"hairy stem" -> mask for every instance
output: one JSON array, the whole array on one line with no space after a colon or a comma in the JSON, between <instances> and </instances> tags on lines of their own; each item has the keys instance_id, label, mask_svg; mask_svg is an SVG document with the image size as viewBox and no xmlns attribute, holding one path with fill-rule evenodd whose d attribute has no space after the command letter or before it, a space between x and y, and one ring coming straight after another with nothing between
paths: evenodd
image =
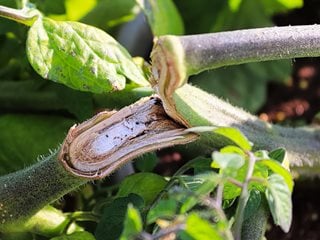
<instances>
[{"instance_id":1,"label":"hairy stem","mask_svg":"<svg viewBox=\"0 0 320 240\"><path fill-rule=\"evenodd\" d=\"M164 36L159 38L152 52L153 74L153 84L156 91L161 97L167 114L177 121L189 127L200 126L227 126L239 128L254 144L257 148L270 150L279 147L284 147L288 153L288 158L292 167L297 167L301 173L309 174L309 169L313 168L312 174L319 172L320 159L319 155L320 143L320 130L309 128L299 128L295 129L277 126L262 121L241 109L235 107L204 91L186 84L188 76L207 69L250 62L282 59L296 57L320 56L320 25L311 26L277 27L236 31L188 36ZM205 134L198 143L199 148L204 147L207 140L207 146L220 147L225 144L224 140L215 136Z\"/></svg>"},{"instance_id":2,"label":"hairy stem","mask_svg":"<svg viewBox=\"0 0 320 240\"><path fill-rule=\"evenodd\" d=\"M0 5L0 17L2 17L21 23L27 26L32 26L32 25L39 16L41 14L36 10L31 10L27 8L21 9L19 10L3 6Z\"/></svg>"},{"instance_id":3,"label":"hairy stem","mask_svg":"<svg viewBox=\"0 0 320 240\"><path fill-rule=\"evenodd\" d=\"M255 161L255 156L251 153L249 153L249 159L246 177L243 183L242 188L237 207L235 217L235 221L233 227L233 232L235 239L236 240L241 240L242 226L244 218L244 213L247 202L249 198L249 193L248 189L250 180L252 176L254 169Z\"/></svg>"},{"instance_id":4,"label":"hairy stem","mask_svg":"<svg viewBox=\"0 0 320 240\"><path fill-rule=\"evenodd\" d=\"M30 167L12 174L7 175L0 178L0 231L10 230L14 224L27 220L32 215L49 203L60 198L65 194L93 179L101 179L110 174L129 161L142 154L153 150L178 144L184 144L196 139L198 135L185 132L185 128L168 117L163 109L161 101L158 97L145 98L117 112L103 112L81 124L71 128L59 152L52 154L42 161Z\"/></svg>"},{"instance_id":5,"label":"hairy stem","mask_svg":"<svg viewBox=\"0 0 320 240\"><path fill-rule=\"evenodd\" d=\"M305 57L315 57L320 55L320 25L310 25L308 26L299 26L277 27L243 30L216 33L182 36L164 36L159 38L158 45L162 45L169 51L174 51L179 55L175 57L179 59L179 63L184 65L187 76L199 73L205 70L217 68L224 66L241 64L251 62L256 62L272 60Z\"/></svg>"},{"instance_id":6,"label":"hairy stem","mask_svg":"<svg viewBox=\"0 0 320 240\"><path fill-rule=\"evenodd\" d=\"M241 239L246 240L261 240L265 239L264 236L266 231L268 219L269 217L269 208L264 196L262 196L262 202L261 202L259 207L255 213L249 218L244 221L242 227Z\"/></svg>"},{"instance_id":7,"label":"hairy stem","mask_svg":"<svg viewBox=\"0 0 320 240\"><path fill-rule=\"evenodd\" d=\"M87 182L88 180L74 176L65 170L61 164L57 159L57 153L53 153L45 159L30 167L20 171L1 177L0 182L0 230L4 230L12 228L12 225L26 220L35 213L47 204L61 197L65 194Z\"/></svg>"},{"instance_id":8,"label":"hairy stem","mask_svg":"<svg viewBox=\"0 0 320 240\"><path fill-rule=\"evenodd\" d=\"M287 158L293 170L297 170L300 173L308 176L320 173L319 169L320 163L320 130L312 128L292 128L273 125L262 121L258 118L204 91L187 84L175 91L174 98L176 112L181 115L190 126L226 126L238 128L254 143L256 149L263 149L270 150L281 147L285 148L287 152ZM198 141L194 143L199 151L206 148L211 149L214 147L218 148L228 144L225 139L210 133L203 133ZM313 167L315 170L310 172Z\"/></svg>"}]
</instances>

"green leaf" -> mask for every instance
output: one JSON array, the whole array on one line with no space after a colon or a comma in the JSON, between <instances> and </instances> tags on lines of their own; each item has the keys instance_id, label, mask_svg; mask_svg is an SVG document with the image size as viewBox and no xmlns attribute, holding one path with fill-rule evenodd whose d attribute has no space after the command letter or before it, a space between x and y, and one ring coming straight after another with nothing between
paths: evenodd
<instances>
[{"instance_id":1,"label":"green leaf","mask_svg":"<svg viewBox=\"0 0 320 240\"><path fill-rule=\"evenodd\" d=\"M214 168L219 168L225 171L229 169L234 170L241 168L244 165L245 161L244 157L238 154L231 153L227 153L213 152L212 157L213 161L211 165Z\"/></svg>"},{"instance_id":2,"label":"green leaf","mask_svg":"<svg viewBox=\"0 0 320 240\"><path fill-rule=\"evenodd\" d=\"M251 145L252 145L247 138L243 135L241 131L235 128L227 127L220 127L204 126L200 126L198 127L193 127L188 129L189 132L194 132L198 133L209 132L211 131L229 140L244 150L250 151L252 147Z\"/></svg>"},{"instance_id":3,"label":"green leaf","mask_svg":"<svg viewBox=\"0 0 320 240\"><path fill-rule=\"evenodd\" d=\"M129 203L126 216L124 224L124 229L121 235L120 240L124 240L135 239L135 236L141 232L143 228L142 227L142 220L138 210L130 204Z\"/></svg>"},{"instance_id":4,"label":"green leaf","mask_svg":"<svg viewBox=\"0 0 320 240\"><path fill-rule=\"evenodd\" d=\"M232 153L242 155L244 157L245 157L245 153L244 152L241 148L234 146L225 146L227 147L222 147L224 148L220 149L220 153Z\"/></svg>"},{"instance_id":5,"label":"green leaf","mask_svg":"<svg viewBox=\"0 0 320 240\"><path fill-rule=\"evenodd\" d=\"M242 0L228 0L228 2L229 6L232 11L237 11L239 8L241 4Z\"/></svg>"},{"instance_id":6,"label":"green leaf","mask_svg":"<svg viewBox=\"0 0 320 240\"><path fill-rule=\"evenodd\" d=\"M185 232L187 236L186 237L182 237L183 240L185 239L204 240L213 240L211 239L218 240L222 240L224 239L220 236L218 230L213 227L214 225L203 219L198 215L194 213L193 213L188 216L186 223L186 229L183 231Z\"/></svg>"},{"instance_id":7,"label":"green leaf","mask_svg":"<svg viewBox=\"0 0 320 240\"><path fill-rule=\"evenodd\" d=\"M65 0L46 1L40 0L32 0L31 2L35 3L37 9L44 13L45 15L52 14L64 14L66 13Z\"/></svg>"},{"instance_id":8,"label":"green leaf","mask_svg":"<svg viewBox=\"0 0 320 240\"><path fill-rule=\"evenodd\" d=\"M147 223L149 224L154 223L157 219L162 218L173 218L175 215L177 208L177 202L173 199L168 199L166 200L160 200L154 207L149 210L147 217Z\"/></svg>"},{"instance_id":9,"label":"green leaf","mask_svg":"<svg viewBox=\"0 0 320 240\"><path fill-rule=\"evenodd\" d=\"M201 198L213 191L219 182L220 181L220 177L216 173L212 172L209 172L205 173L199 174L192 176L180 176L179 178L184 187L191 191L192 194L185 199L180 209L180 213L185 213L191 209L193 207L199 202Z\"/></svg>"},{"instance_id":10,"label":"green leaf","mask_svg":"<svg viewBox=\"0 0 320 240\"><path fill-rule=\"evenodd\" d=\"M211 166L212 159L203 157L201 156L199 156L189 161L180 168L175 174L175 176L177 176L181 175L187 171L191 169L194 169L194 173L197 174L197 173L206 172L211 170Z\"/></svg>"},{"instance_id":11,"label":"green leaf","mask_svg":"<svg viewBox=\"0 0 320 240\"><path fill-rule=\"evenodd\" d=\"M83 121L89 118L94 114L92 94L74 90L65 86L51 82L38 81L40 79L31 79L33 80L13 81L0 81L0 90L1 94L0 99L0 108L6 110L12 111L13 109L19 111L28 112L26 111L37 112L62 111L67 111L76 117L78 121Z\"/></svg>"},{"instance_id":12,"label":"green leaf","mask_svg":"<svg viewBox=\"0 0 320 240\"><path fill-rule=\"evenodd\" d=\"M244 150L250 151L252 147L250 142L248 140L242 133L241 131L235 128L223 127L221 127L216 129L215 128L214 132L225 137L229 139L237 145Z\"/></svg>"},{"instance_id":13,"label":"green leaf","mask_svg":"<svg viewBox=\"0 0 320 240\"><path fill-rule=\"evenodd\" d=\"M140 195L144 200L146 204L147 205L151 203L154 199L163 189L167 183L167 182L163 177L153 173L138 173L133 175L132 175L125 178L121 183L119 187L119 190L117 194L117 197L124 197L130 194L130 193L134 193Z\"/></svg>"},{"instance_id":14,"label":"green leaf","mask_svg":"<svg viewBox=\"0 0 320 240\"><path fill-rule=\"evenodd\" d=\"M275 160L279 162L280 163L281 163L285 160L286 154L286 150L283 148L279 148L277 149L276 149L272 151L268 154L270 158Z\"/></svg>"},{"instance_id":15,"label":"green leaf","mask_svg":"<svg viewBox=\"0 0 320 240\"><path fill-rule=\"evenodd\" d=\"M240 195L241 191L241 188L235 185L228 181L224 184L223 199L233 199ZM265 166L261 165L255 164L254 173L253 171L253 176L258 178L267 179L268 175L268 170ZM247 172L247 164L246 164L241 167L241 168L234 172L234 174L233 178L240 182L244 182L245 177ZM256 182L252 181L249 185L249 190L257 190L261 192L265 192L265 186L260 182Z\"/></svg>"},{"instance_id":16,"label":"green leaf","mask_svg":"<svg viewBox=\"0 0 320 240\"><path fill-rule=\"evenodd\" d=\"M70 127L74 125L74 121L70 119L53 115L39 115L7 114L0 117L0 143L1 141L0 150L0 175L19 170L26 166L36 162L39 155L44 154L48 154L49 149L57 148L58 146L63 140ZM35 143L30 144L30 140Z\"/></svg>"},{"instance_id":17,"label":"green leaf","mask_svg":"<svg viewBox=\"0 0 320 240\"><path fill-rule=\"evenodd\" d=\"M292 176L289 171L284 168L279 162L272 160L268 159L266 160L262 160L257 162L257 166L261 164L268 167L271 171L280 175L284 178L285 182L287 185L290 191L292 192L294 184L292 177Z\"/></svg>"},{"instance_id":18,"label":"green leaf","mask_svg":"<svg viewBox=\"0 0 320 240\"><path fill-rule=\"evenodd\" d=\"M107 29L111 27L119 24L133 19L139 12L137 9L137 3L133 0L116 0L118 1L110 0L100 0L90 12L85 16L80 21L103 29Z\"/></svg>"},{"instance_id":19,"label":"green leaf","mask_svg":"<svg viewBox=\"0 0 320 240\"><path fill-rule=\"evenodd\" d=\"M300 8L303 6L304 2L303 0L276 0L287 8L289 9Z\"/></svg>"},{"instance_id":20,"label":"green leaf","mask_svg":"<svg viewBox=\"0 0 320 240\"><path fill-rule=\"evenodd\" d=\"M106 33L94 27L76 22L60 22L45 18L39 18L29 30L27 42L27 53L29 61L38 74L45 78L61 83L78 90L99 93L108 92L114 90L122 90L125 86L127 78L139 85L144 86L148 85L142 71L132 60L129 54L119 43Z\"/></svg>"},{"instance_id":21,"label":"green leaf","mask_svg":"<svg viewBox=\"0 0 320 240\"><path fill-rule=\"evenodd\" d=\"M205 33L209 32L213 24L216 20L220 13L224 8L228 7L228 1L201 0L201 4L199 1L195 1L175 0L175 3L180 11L183 18L186 31L187 34Z\"/></svg>"},{"instance_id":22,"label":"green leaf","mask_svg":"<svg viewBox=\"0 0 320 240\"><path fill-rule=\"evenodd\" d=\"M268 151L264 150L259 150L255 152L254 151L254 156L258 159L256 160L267 159L269 158L269 154Z\"/></svg>"},{"instance_id":23,"label":"green leaf","mask_svg":"<svg viewBox=\"0 0 320 240\"><path fill-rule=\"evenodd\" d=\"M292 209L291 192L283 177L277 174L272 174L268 179L268 184L267 189L265 193L273 219L275 224L280 226L284 232L288 232L290 228L292 220Z\"/></svg>"},{"instance_id":24,"label":"green leaf","mask_svg":"<svg viewBox=\"0 0 320 240\"><path fill-rule=\"evenodd\" d=\"M71 222L71 219L67 216L61 211L49 205L47 205L37 212L30 218L26 221L17 223L4 228L3 231L8 233L13 232L28 232L42 236L49 237L57 236L63 234L67 227L71 226L75 232L80 229L76 224Z\"/></svg>"},{"instance_id":25,"label":"green leaf","mask_svg":"<svg viewBox=\"0 0 320 240\"><path fill-rule=\"evenodd\" d=\"M235 198L241 194L241 188L228 181L226 182L225 182L223 190L223 199L226 200L230 200ZM233 178L240 182L243 182L245 178L247 171L247 165L245 165L240 168L240 169L231 172Z\"/></svg>"},{"instance_id":26,"label":"green leaf","mask_svg":"<svg viewBox=\"0 0 320 240\"><path fill-rule=\"evenodd\" d=\"M77 21L79 20L87 14L94 8L97 3L97 1L95 0L65 0L65 4L67 16L67 19L73 21Z\"/></svg>"},{"instance_id":27,"label":"green leaf","mask_svg":"<svg viewBox=\"0 0 320 240\"><path fill-rule=\"evenodd\" d=\"M127 211L127 207L129 203L133 204L136 208L141 209L143 205L143 199L139 196L135 194L131 194L127 197L117 198L110 204L105 207L101 218L95 231L95 236L97 240L110 240L119 239L120 236L123 230L123 226Z\"/></svg>"},{"instance_id":28,"label":"green leaf","mask_svg":"<svg viewBox=\"0 0 320 240\"><path fill-rule=\"evenodd\" d=\"M261 201L261 193L257 190L254 189L250 191L250 193L245 209L244 216L244 220L248 219L257 212L258 209L260 205Z\"/></svg>"},{"instance_id":29,"label":"green leaf","mask_svg":"<svg viewBox=\"0 0 320 240\"><path fill-rule=\"evenodd\" d=\"M140 6L143 10L148 20L150 26L154 35L157 36L171 34L180 35L184 33L184 29L183 22L172 0L136 0Z\"/></svg>"},{"instance_id":30,"label":"green leaf","mask_svg":"<svg viewBox=\"0 0 320 240\"><path fill-rule=\"evenodd\" d=\"M69 235L63 235L49 239L52 240L95 240L94 236L90 233L85 231L81 232L76 232Z\"/></svg>"},{"instance_id":31,"label":"green leaf","mask_svg":"<svg viewBox=\"0 0 320 240\"><path fill-rule=\"evenodd\" d=\"M152 172L152 171L157 164L158 162L158 157L157 157L155 152L150 152L152 153L147 153L135 159L134 164L136 168L137 169L142 172Z\"/></svg>"}]
</instances>

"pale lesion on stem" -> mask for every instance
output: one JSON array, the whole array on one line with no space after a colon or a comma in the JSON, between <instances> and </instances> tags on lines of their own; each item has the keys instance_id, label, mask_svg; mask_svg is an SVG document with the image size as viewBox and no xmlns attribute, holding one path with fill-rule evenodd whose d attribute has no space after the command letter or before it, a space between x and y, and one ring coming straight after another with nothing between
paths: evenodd
<instances>
[{"instance_id":1,"label":"pale lesion on stem","mask_svg":"<svg viewBox=\"0 0 320 240\"><path fill-rule=\"evenodd\" d=\"M138 156L157 149L172 146L178 144L185 144L197 139L198 134L190 133L185 131L186 127L178 123L167 115L163 108L162 102L158 96L151 96L153 97L144 98L134 104L124 108L117 112L103 112L81 124L71 128L63 144L58 158L66 169L76 176L92 179L100 179L110 174L124 164Z\"/></svg>"}]
</instances>

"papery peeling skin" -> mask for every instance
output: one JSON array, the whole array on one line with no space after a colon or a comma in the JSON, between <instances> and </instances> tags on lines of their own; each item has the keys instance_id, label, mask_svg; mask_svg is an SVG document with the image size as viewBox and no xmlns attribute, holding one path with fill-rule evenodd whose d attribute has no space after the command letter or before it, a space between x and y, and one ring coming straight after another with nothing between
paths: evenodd
<instances>
[{"instance_id":1,"label":"papery peeling skin","mask_svg":"<svg viewBox=\"0 0 320 240\"><path fill-rule=\"evenodd\" d=\"M197 138L197 134L185 132L186 127L171 119L164 111L161 100L156 96L144 98L134 104L124 108L117 112L102 112L93 118L77 126L71 128L63 144L59 157L65 168L72 173L78 176L93 179L99 179L108 175L128 161L144 153L161 148L179 144L184 144L192 141Z\"/></svg>"}]
</instances>

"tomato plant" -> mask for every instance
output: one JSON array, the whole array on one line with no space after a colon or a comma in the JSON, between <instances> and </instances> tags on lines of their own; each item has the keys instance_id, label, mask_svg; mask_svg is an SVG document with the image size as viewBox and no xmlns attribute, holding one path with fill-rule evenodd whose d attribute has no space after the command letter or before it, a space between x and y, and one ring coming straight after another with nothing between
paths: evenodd
<instances>
[{"instance_id":1,"label":"tomato plant","mask_svg":"<svg viewBox=\"0 0 320 240\"><path fill-rule=\"evenodd\" d=\"M53 2L45 1L6 3L0 7L0 15L8 20L3 20L3 52L7 54L3 61L6 66L0 76L13 79L1 82L7 109L30 110L33 114L9 114L1 117L0 124L4 125L1 175L0 180L0 236L4 239L99 239L260 239L264 236L268 217L285 232L289 231L292 219L292 200L293 181L288 165L299 171L308 166L316 167L318 163L319 135L316 129L282 127L265 122L207 92L223 95L236 87L237 94L231 100L253 111L265 100L257 92L264 91L265 85L251 80L248 76L264 79L271 74L274 78L286 78L291 66L283 59L320 55L319 26L274 27L205 34L183 35L185 31L204 29L215 31L228 30L228 23L237 28L253 26L245 11L256 7L260 12L261 26L269 25L272 13L302 6L301 1L214 1L207 3L215 7L216 14L211 20L203 20L199 29L190 24L195 13L184 9L185 21L171 0L161 1L61 1ZM121 24L142 16L146 18L155 39L149 61L140 57L132 58L127 49L111 36ZM158 160L154 151L160 148L189 144L182 151L194 155L170 177L152 172ZM137 173L130 175L127 169L124 179L113 184L102 180L135 158ZM82 186L74 198L75 205L68 209L54 201ZM232 86L216 80L238 75L240 80ZM243 64L229 69L227 74L220 69L210 72L205 70ZM31 161L50 147L56 149L40 157L38 162ZM197 3L194 10L205 11L205 5ZM193 86L187 81L194 81L209 92ZM126 37L130 39L130 30L123 27ZM30 166L20 170L28 159ZM107 109L94 115L94 111L101 108ZM32 144L22 144L32 138ZM261 63L268 60L278 60L274 62ZM9 48L17 50L8 54ZM62 139L69 126L69 133ZM16 25L7 19L24 25ZM78 126L71 124L82 121ZM97 184L88 184L94 180ZM249 90L244 88L247 83Z\"/></svg>"}]
</instances>

